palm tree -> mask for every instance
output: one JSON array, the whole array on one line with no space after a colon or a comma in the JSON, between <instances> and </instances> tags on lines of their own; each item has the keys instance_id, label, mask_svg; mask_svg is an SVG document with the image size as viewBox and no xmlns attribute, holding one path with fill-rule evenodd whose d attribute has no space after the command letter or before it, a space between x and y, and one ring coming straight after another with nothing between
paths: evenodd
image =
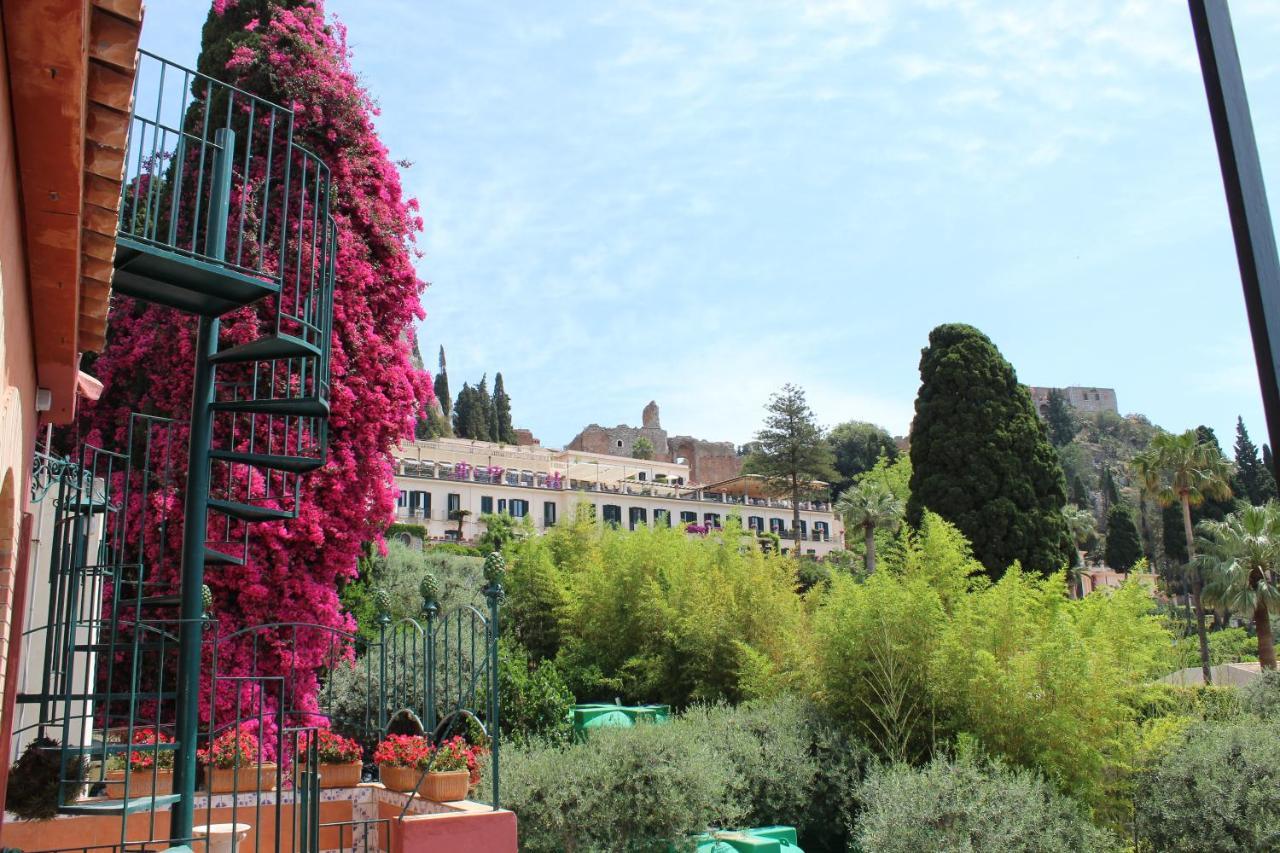
<instances>
[{"instance_id":1,"label":"palm tree","mask_svg":"<svg viewBox=\"0 0 1280 853\"><path fill-rule=\"evenodd\" d=\"M1162 506L1181 504L1189 560L1188 570L1205 684L1211 683L1209 653L1199 573L1195 569L1195 551L1190 507L1201 504L1206 498L1225 499L1231 496L1229 484L1230 466L1215 446L1202 442L1196 430L1192 429L1178 435L1160 434L1153 438L1149 446L1135 461L1135 471L1143 473L1145 490L1154 496Z\"/></svg>"},{"instance_id":2,"label":"palm tree","mask_svg":"<svg viewBox=\"0 0 1280 853\"><path fill-rule=\"evenodd\" d=\"M874 574L876 561L874 534L878 528L896 529L901 520L904 510L903 504L884 483L876 480L864 480L844 492L835 505L835 510L843 519L847 529L861 528L864 534L865 546L865 563L867 574Z\"/></svg>"},{"instance_id":3,"label":"palm tree","mask_svg":"<svg viewBox=\"0 0 1280 853\"><path fill-rule=\"evenodd\" d=\"M1096 534L1095 519L1092 513L1073 504L1068 504L1063 507L1062 512L1078 554ZM1076 582L1081 599L1086 594L1083 585L1083 575L1085 568L1083 558L1078 556L1076 565L1072 567L1071 576Z\"/></svg>"},{"instance_id":4,"label":"palm tree","mask_svg":"<svg viewBox=\"0 0 1280 853\"><path fill-rule=\"evenodd\" d=\"M1254 619L1258 642L1261 667L1276 670L1276 656L1271 620L1272 613L1280 614L1280 591L1277 587L1277 571L1280 567L1280 506L1273 501L1262 507L1250 506L1229 515L1221 522L1203 521L1197 528L1202 534L1197 541L1200 552L1196 563L1206 579L1202 594L1206 602L1223 607L1240 616Z\"/></svg>"}]
</instances>

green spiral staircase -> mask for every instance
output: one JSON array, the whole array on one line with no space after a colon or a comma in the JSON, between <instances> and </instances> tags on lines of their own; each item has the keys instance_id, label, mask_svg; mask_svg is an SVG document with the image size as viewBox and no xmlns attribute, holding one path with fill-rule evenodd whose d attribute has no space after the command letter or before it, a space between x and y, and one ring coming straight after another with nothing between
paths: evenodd
<instances>
[{"instance_id":1,"label":"green spiral staircase","mask_svg":"<svg viewBox=\"0 0 1280 853\"><path fill-rule=\"evenodd\" d=\"M171 794L128 796L84 803L69 785L60 813L122 816L171 807L169 837L178 843L192 838L206 573L247 562L251 525L297 517L302 478L326 464L331 325L335 280L336 228L330 210L331 187L328 166L294 140L291 110L141 51L133 98L113 281L114 292L193 316L197 328L188 445L175 446L181 423L135 414L122 451L85 447L76 461L80 469L60 500L42 688L19 699L38 706L43 731L61 732L60 754L66 779L79 761L122 753L174 752L174 788ZM222 341L221 318L236 313L255 317L259 335ZM183 506L181 548L168 530L164 500ZM140 743L135 732L146 726L169 726L174 743ZM186 481L174 475L174 462L186 453ZM177 590L159 579L180 576ZM254 327L240 319L234 331Z\"/></svg>"}]
</instances>

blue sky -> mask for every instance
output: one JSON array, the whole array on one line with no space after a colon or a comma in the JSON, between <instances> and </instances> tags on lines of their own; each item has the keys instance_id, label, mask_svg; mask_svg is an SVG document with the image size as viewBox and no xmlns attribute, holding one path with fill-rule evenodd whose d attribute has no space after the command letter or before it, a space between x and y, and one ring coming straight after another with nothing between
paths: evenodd
<instances>
[{"instance_id":1,"label":"blue sky","mask_svg":"<svg viewBox=\"0 0 1280 853\"><path fill-rule=\"evenodd\" d=\"M1208 422L1229 447L1236 415L1242 413L1258 444L1267 439L1220 176L1186 6L1182 0L986 2L975 0L643 0L601 3L329 0L327 8L347 25L355 68L383 110L377 125L425 214L420 275L430 282L419 339L430 367L443 342L453 387L501 369L518 421L548 444L562 445L587 423L638 423L644 403L656 398L669 431L742 443L757 429L768 394L789 380L805 387L820 421L871 420L905 434L918 384L918 357L932 326L951 321L971 322L991 336L1028 385L1111 385L1124 412L1142 412L1170 430ZM1273 207L1280 195L1280 2L1235 0L1233 15ZM143 33L144 47L193 65L207 1L151 0Z\"/></svg>"}]
</instances>

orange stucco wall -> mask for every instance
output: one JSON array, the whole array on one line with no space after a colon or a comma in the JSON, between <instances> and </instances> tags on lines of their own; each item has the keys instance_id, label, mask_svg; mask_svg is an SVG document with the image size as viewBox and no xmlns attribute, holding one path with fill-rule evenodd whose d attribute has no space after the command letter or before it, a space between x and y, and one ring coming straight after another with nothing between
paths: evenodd
<instances>
[{"instance_id":1,"label":"orange stucco wall","mask_svg":"<svg viewBox=\"0 0 1280 853\"><path fill-rule=\"evenodd\" d=\"M49 821L6 821L1 832L3 846L29 850L68 849L96 845L114 845L120 843L121 822L119 817L62 817ZM236 810L235 820L253 826L240 848L246 851L270 851L276 849L275 809L265 805L259 812L250 806ZM151 813L140 813L130 816L127 837L131 842L167 837L169 815L168 811L157 811L153 825ZM352 819L352 804L346 801L320 803L320 823L348 822ZM208 811L198 808L195 816L197 824L231 822L232 809L219 808ZM280 829L279 850L293 850L292 806L283 807L284 822ZM340 844L337 828L322 829L320 849L336 849Z\"/></svg>"},{"instance_id":2,"label":"orange stucco wall","mask_svg":"<svg viewBox=\"0 0 1280 853\"><path fill-rule=\"evenodd\" d=\"M0 507L0 527L8 526L7 519L17 520L26 508L26 497L29 492L29 468L37 431L37 422L34 408L35 370L18 179L7 61L5 56L0 63L0 483L11 475L14 488L4 496L8 506ZM15 548L13 531L0 529L0 695L3 695L5 659L7 654L12 613ZM4 24L0 19L0 53L4 50Z\"/></svg>"}]
</instances>

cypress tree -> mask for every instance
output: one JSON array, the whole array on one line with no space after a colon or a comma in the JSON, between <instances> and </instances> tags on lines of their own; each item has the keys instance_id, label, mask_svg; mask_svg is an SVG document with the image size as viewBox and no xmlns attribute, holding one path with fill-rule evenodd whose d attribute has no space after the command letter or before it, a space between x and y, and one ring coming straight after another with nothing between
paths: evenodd
<instances>
[{"instance_id":1,"label":"cypress tree","mask_svg":"<svg viewBox=\"0 0 1280 853\"><path fill-rule=\"evenodd\" d=\"M1119 501L1119 490L1111 471L1110 466L1104 468L1102 480L1102 492L1104 500L1104 512L1109 514L1112 507L1116 505Z\"/></svg>"},{"instance_id":2,"label":"cypress tree","mask_svg":"<svg viewBox=\"0 0 1280 853\"><path fill-rule=\"evenodd\" d=\"M1104 553L1104 558L1108 566L1118 571L1125 572L1129 571L1137 561L1143 557L1142 544L1130 510L1123 503L1116 503L1111 509L1108 515L1108 530Z\"/></svg>"},{"instance_id":3,"label":"cypress tree","mask_svg":"<svg viewBox=\"0 0 1280 853\"><path fill-rule=\"evenodd\" d=\"M1280 488L1276 483L1274 463L1269 445L1264 443L1262 447L1262 481L1261 486L1264 497L1269 500L1280 496Z\"/></svg>"},{"instance_id":4,"label":"cypress tree","mask_svg":"<svg viewBox=\"0 0 1280 853\"><path fill-rule=\"evenodd\" d=\"M1192 508L1193 525L1205 520L1221 521L1237 509L1237 498L1245 494L1237 476L1234 472L1228 480L1232 495L1226 498L1218 498L1206 497L1202 503ZM1195 429L1201 443L1210 444L1219 454L1225 458L1215 432L1211 427L1200 425Z\"/></svg>"},{"instance_id":5,"label":"cypress tree","mask_svg":"<svg viewBox=\"0 0 1280 853\"><path fill-rule=\"evenodd\" d=\"M476 438L480 440L491 441L497 440L496 431L496 423L493 400L489 392L486 373L482 377L480 384L474 389L474 397L479 415L476 420L478 434Z\"/></svg>"},{"instance_id":6,"label":"cypress tree","mask_svg":"<svg viewBox=\"0 0 1280 853\"><path fill-rule=\"evenodd\" d=\"M1066 396L1060 389L1054 388L1049 391L1045 419L1051 441L1055 447L1063 447L1070 443L1079 430L1079 426L1067 402Z\"/></svg>"},{"instance_id":7,"label":"cypress tree","mask_svg":"<svg viewBox=\"0 0 1280 853\"><path fill-rule=\"evenodd\" d=\"M947 324L932 330L920 364L922 383L916 402L910 449L912 469L908 518L917 527L926 508L955 524L972 543L974 554L993 577L999 577L1017 559L1026 570L1050 573L1070 563L1072 545L1062 510L1066 502L1066 486L1056 451L1026 389L1018 384L1014 369L984 334L969 325Z\"/></svg>"},{"instance_id":8,"label":"cypress tree","mask_svg":"<svg viewBox=\"0 0 1280 853\"><path fill-rule=\"evenodd\" d=\"M1162 538L1164 555L1167 560L1179 566L1186 563L1188 559L1184 526L1180 506L1176 504L1171 504L1162 508L1161 515Z\"/></svg>"},{"instance_id":9,"label":"cypress tree","mask_svg":"<svg viewBox=\"0 0 1280 853\"><path fill-rule=\"evenodd\" d=\"M454 432L457 437L475 440L481 440L483 434L487 434L487 425L483 420L483 413L480 409L477 398L477 392L464 382L453 408L453 418Z\"/></svg>"},{"instance_id":10,"label":"cypress tree","mask_svg":"<svg viewBox=\"0 0 1280 853\"><path fill-rule=\"evenodd\" d=\"M1083 481L1078 474L1072 478L1071 489L1070 502L1084 509L1093 511L1093 505L1088 491Z\"/></svg>"},{"instance_id":11,"label":"cypress tree","mask_svg":"<svg viewBox=\"0 0 1280 853\"><path fill-rule=\"evenodd\" d=\"M452 412L452 400L449 389L446 366L445 352L443 346L439 348L439 365L437 374L434 381L434 393L442 408L443 413L446 418L450 417Z\"/></svg>"},{"instance_id":12,"label":"cypress tree","mask_svg":"<svg viewBox=\"0 0 1280 853\"><path fill-rule=\"evenodd\" d=\"M494 434L494 440L508 444L516 444L516 438L512 420L510 399L505 390L503 375L499 371L495 376L495 380L493 396L494 422L493 426Z\"/></svg>"}]
</instances>

